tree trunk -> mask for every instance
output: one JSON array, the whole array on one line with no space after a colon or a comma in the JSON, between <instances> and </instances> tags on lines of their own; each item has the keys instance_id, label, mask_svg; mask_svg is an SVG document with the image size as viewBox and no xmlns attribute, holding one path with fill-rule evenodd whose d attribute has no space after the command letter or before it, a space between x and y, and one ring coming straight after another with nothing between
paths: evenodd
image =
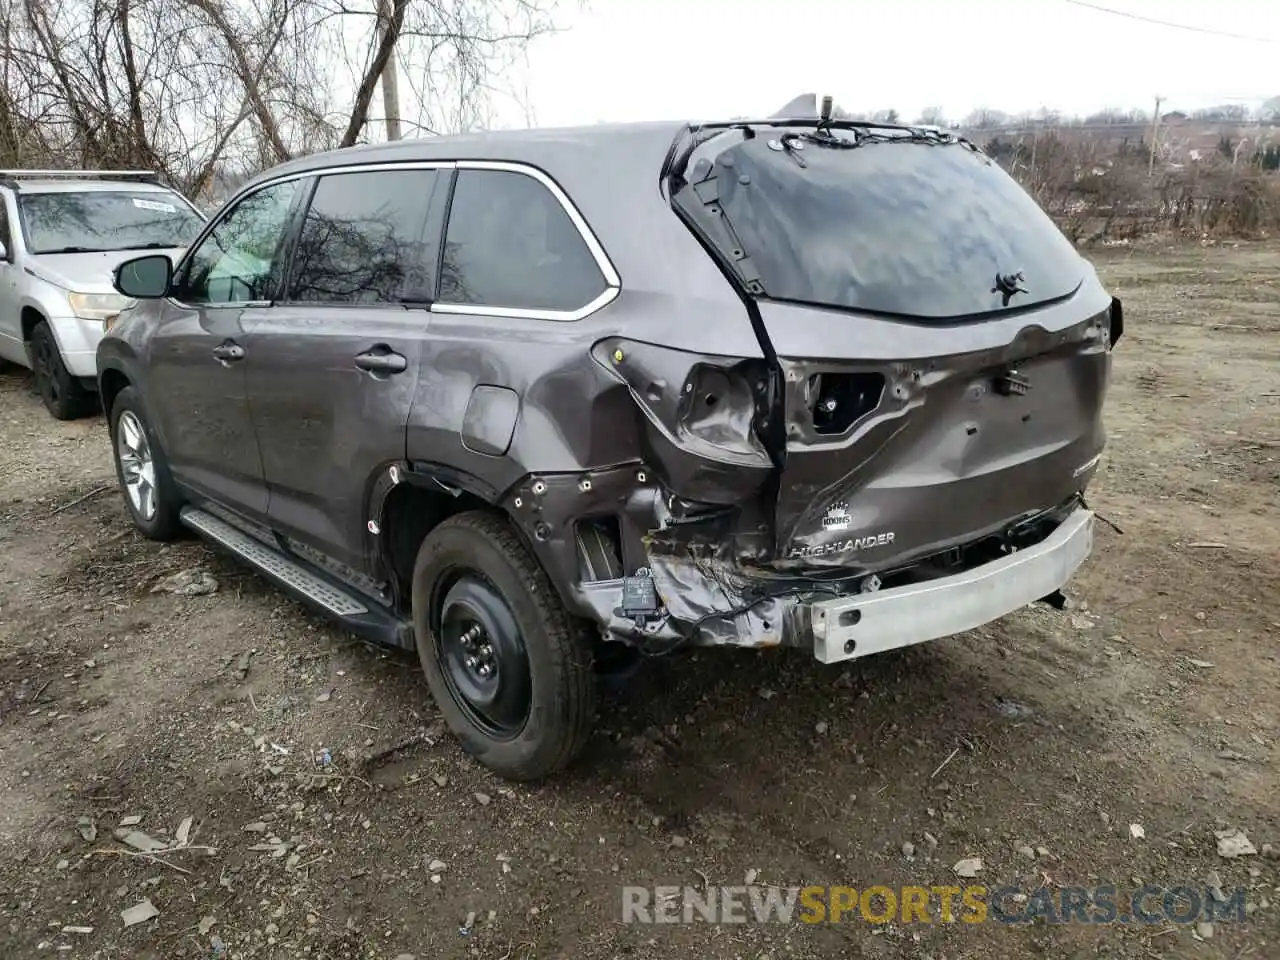
<instances>
[{"instance_id":1,"label":"tree trunk","mask_svg":"<svg viewBox=\"0 0 1280 960\"><path fill-rule=\"evenodd\" d=\"M381 75L381 83L383 98L386 135L388 141L395 141L401 139L400 109L398 89L397 59L394 41ZM387 33L392 17L392 13L390 0L378 0L378 35L380 39Z\"/></svg>"},{"instance_id":2,"label":"tree trunk","mask_svg":"<svg viewBox=\"0 0 1280 960\"><path fill-rule=\"evenodd\" d=\"M367 121L369 108L377 83L393 53L402 29L408 0L391 0L392 5L391 14L386 23L385 29L381 31L375 55L358 87L349 123L339 146L346 147L354 145Z\"/></svg>"}]
</instances>

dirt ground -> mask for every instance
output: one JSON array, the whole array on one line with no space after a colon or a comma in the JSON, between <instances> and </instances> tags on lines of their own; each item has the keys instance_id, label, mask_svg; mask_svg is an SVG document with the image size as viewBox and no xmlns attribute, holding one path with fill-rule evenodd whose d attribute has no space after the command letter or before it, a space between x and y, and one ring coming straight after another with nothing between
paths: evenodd
<instances>
[{"instance_id":1,"label":"dirt ground","mask_svg":"<svg viewBox=\"0 0 1280 960\"><path fill-rule=\"evenodd\" d=\"M1090 504L1124 533L1100 527L1095 554L1071 588L1072 609L1033 608L971 634L843 667L825 668L799 650L756 654L709 652L654 665L630 688L607 699L589 754L551 785L511 788L465 757L441 725L412 659L371 648L315 618L234 562L193 540L162 548L133 534L115 485L103 419L60 424L45 415L21 370L0 377L0 957L177 958L651 958L1272 957L1280 950L1280 471L1280 245L1119 248L1093 254L1110 287L1125 300L1128 329L1118 347L1108 418L1109 444ZM622 885L778 884L929 885L955 883L954 863L980 856L982 884L1160 886L1247 888L1247 922L1088 925L924 924L622 924ZM127 817L159 844L189 847L149 859L112 837ZM208 571L218 591L194 597L153 588L185 570ZM1258 853L1221 857L1214 831L1242 828ZM126 929L120 912L146 899L160 914Z\"/></svg>"}]
</instances>

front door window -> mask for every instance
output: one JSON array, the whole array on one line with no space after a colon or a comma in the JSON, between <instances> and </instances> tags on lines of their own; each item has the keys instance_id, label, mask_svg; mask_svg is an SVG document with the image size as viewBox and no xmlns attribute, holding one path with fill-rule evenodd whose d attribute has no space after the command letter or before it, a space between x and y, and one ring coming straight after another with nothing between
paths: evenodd
<instances>
[{"instance_id":1,"label":"front door window","mask_svg":"<svg viewBox=\"0 0 1280 960\"><path fill-rule=\"evenodd\" d=\"M245 197L220 221L191 254L178 293L178 300L195 305L218 305L272 300L276 293L283 268L283 242L298 193L303 187L300 179L268 186Z\"/></svg>"}]
</instances>

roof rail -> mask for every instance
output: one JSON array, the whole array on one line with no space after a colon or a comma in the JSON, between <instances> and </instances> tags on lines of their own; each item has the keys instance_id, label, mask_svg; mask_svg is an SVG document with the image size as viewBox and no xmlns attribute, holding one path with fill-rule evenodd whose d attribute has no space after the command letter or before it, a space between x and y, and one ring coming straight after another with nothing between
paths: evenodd
<instances>
[{"instance_id":1,"label":"roof rail","mask_svg":"<svg viewBox=\"0 0 1280 960\"><path fill-rule=\"evenodd\" d=\"M17 188L23 180L51 179L72 180L112 180L160 183L162 178L158 171L138 170L43 170L20 169L16 170L0 170L0 181L11 187Z\"/></svg>"}]
</instances>

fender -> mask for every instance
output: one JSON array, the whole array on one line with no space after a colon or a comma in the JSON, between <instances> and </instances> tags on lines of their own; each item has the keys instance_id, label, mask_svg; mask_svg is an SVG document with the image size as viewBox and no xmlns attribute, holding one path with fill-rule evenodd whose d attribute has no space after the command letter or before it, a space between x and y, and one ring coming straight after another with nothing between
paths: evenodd
<instances>
[{"instance_id":1,"label":"fender","mask_svg":"<svg viewBox=\"0 0 1280 960\"><path fill-rule=\"evenodd\" d=\"M112 374L123 377L142 397L144 403L150 408L145 379L140 372L141 364L128 345L121 341L107 337L101 341L96 354L97 376L97 389L104 402L104 414L110 416L106 401L120 391L111 382ZM150 427L156 433L162 447L167 449L168 445L160 421L152 416Z\"/></svg>"}]
</instances>

